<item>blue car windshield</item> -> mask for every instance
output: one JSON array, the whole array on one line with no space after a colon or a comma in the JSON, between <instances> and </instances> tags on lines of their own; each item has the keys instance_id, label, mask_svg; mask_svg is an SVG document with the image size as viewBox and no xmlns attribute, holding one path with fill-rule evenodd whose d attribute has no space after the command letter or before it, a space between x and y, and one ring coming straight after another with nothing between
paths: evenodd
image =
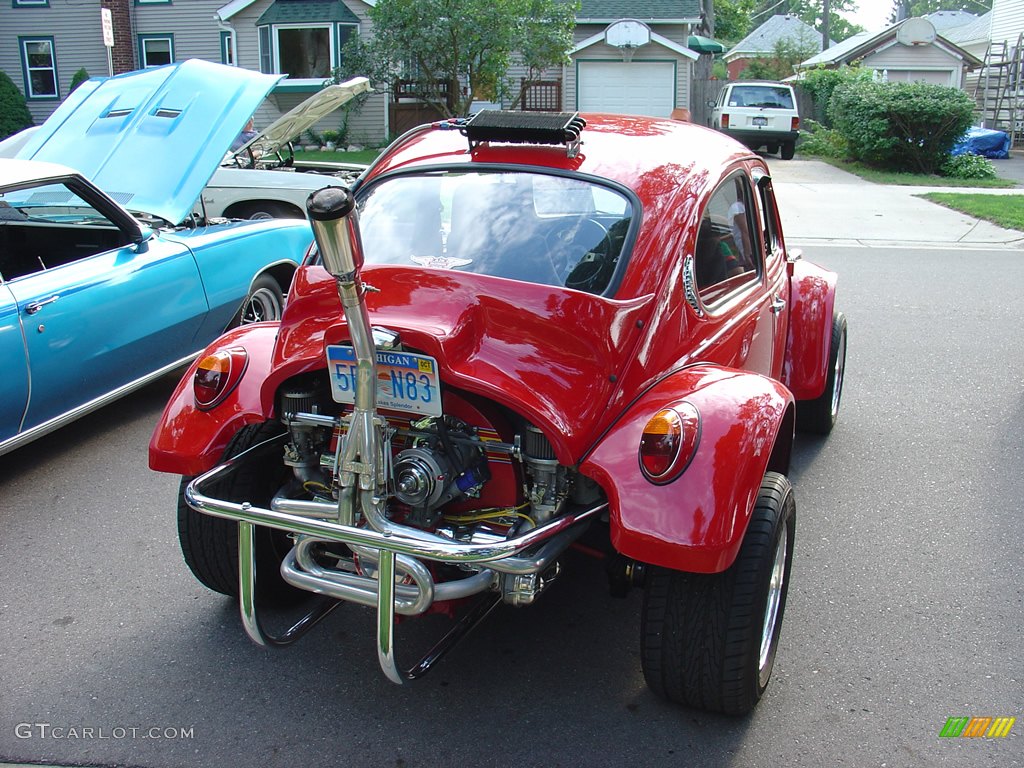
<instances>
[{"instance_id":1,"label":"blue car windshield","mask_svg":"<svg viewBox=\"0 0 1024 768\"><path fill-rule=\"evenodd\" d=\"M393 176L371 187L360 201L360 225L367 264L396 264L479 273L539 284L567 287L600 295L607 289L620 259L633 212L629 199L619 191L584 179L525 172L479 172L475 171Z\"/></svg>"},{"instance_id":2,"label":"blue car windshield","mask_svg":"<svg viewBox=\"0 0 1024 768\"><path fill-rule=\"evenodd\" d=\"M95 224L113 226L109 219L79 197L67 187L59 183L52 183L7 191L0 193L0 220L30 221L57 223Z\"/></svg>"}]
</instances>

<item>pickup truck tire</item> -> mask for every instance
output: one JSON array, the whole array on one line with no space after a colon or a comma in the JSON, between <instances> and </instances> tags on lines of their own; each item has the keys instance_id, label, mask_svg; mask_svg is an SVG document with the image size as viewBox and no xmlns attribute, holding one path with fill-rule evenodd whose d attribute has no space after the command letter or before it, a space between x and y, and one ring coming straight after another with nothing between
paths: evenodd
<instances>
[{"instance_id":1,"label":"pickup truck tire","mask_svg":"<svg viewBox=\"0 0 1024 768\"><path fill-rule=\"evenodd\" d=\"M198 581L213 591L235 598L239 595L238 570L238 523L196 512L184 500L185 487L193 478L183 477L179 488L177 517L180 546L186 563ZM268 506L272 496L286 480L284 466L277 455L265 460L250 460L236 472L215 486L217 497L233 501L250 501L255 505ZM285 534L263 527L256 527L256 552L257 581L259 596L273 602L285 602L288 598L306 594L290 586L281 578L279 570L280 562L292 546ZM225 460L281 432L280 424L273 422L243 427L231 440L224 453Z\"/></svg>"},{"instance_id":2,"label":"pickup truck tire","mask_svg":"<svg viewBox=\"0 0 1024 768\"><path fill-rule=\"evenodd\" d=\"M642 612L641 655L643 672L648 685L660 696L689 707L735 715L747 713L757 704L768 685L776 655L790 577L795 529L795 503L790 483L784 475L768 471L764 478L737 558L730 568L719 574L698 574L653 567L648 575Z\"/></svg>"},{"instance_id":3,"label":"pickup truck tire","mask_svg":"<svg viewBox=\"0 0 1024 768\"><path fill-rule=\"evenodd\" d=\"M843 313L836 311L833 317L830 345L829 366L825 388L821 396L812 400L798 401L796 409L796 426L800 431L824 435L829 434L835 425L840 407L844 377L847 343L847 322Z\"/></svg>"}]
</instances>

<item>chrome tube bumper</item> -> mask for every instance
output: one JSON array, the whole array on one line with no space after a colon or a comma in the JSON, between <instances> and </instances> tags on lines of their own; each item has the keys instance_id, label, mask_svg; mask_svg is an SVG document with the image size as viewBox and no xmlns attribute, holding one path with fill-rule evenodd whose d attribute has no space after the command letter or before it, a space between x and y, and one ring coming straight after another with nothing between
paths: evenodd
<instances>
[{"instance_id":1,"label":"chrome tube bumper","mask_svg":"<svg viewBox=\"0 0 1024 768\"><path fill-rule=\"evenodd\" d=\"M278 446L278 438L253 447L189 482L185 490L185 501L198 512L239 522L239 573L242 621L251 639L264 646L281 646L297 640L335 605L317 607L278 639L263 630L256 609L255 524L299 535L299 541L281 565L282 577L294 586L334 599L377 607L378 658L385 675L396 684L420 676L500 601L499 596L455 627L431 652L408 672L399 671L392 646L396 612L410 616L423 612L436 600L456 599L490 590L500 572L515 575L542 573L585 529L588 522L608 508L606 503L566 514L512 538L495 542L467 543L388 521L385 530L344 525L324 517L338 514L338 505L275 497L269 509L216 498L208 493L209 486L235 472L251 453ZM376 577L330 571L317 566L307 550L313 540L340 542L375 559ZM479 566L481 571L458 581L435 584L428 570L419 560ZM410 576L412 584L395 584L396 575ZM382 500L369 498L366 502L379 509Z\"/></svg>"}]
</instances>

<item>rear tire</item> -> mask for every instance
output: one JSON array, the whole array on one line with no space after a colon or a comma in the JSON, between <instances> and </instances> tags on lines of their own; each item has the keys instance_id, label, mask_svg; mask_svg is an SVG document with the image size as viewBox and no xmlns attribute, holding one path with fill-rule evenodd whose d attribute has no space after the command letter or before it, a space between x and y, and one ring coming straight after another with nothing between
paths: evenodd
<instances>
[{"instance_id":1,"label":"rear tire","mask_svg":"<svg viewBox=\"0 0 1024 768\"><path fill-rule=\"evenodd\" d=\"M780 156L782 160L791 160L795 154L795 142L786 142L781 145Z\"/></svg>"},{"instance_id":2,"label":"rear tire","mask_svg":"<svg viewBox=\"0 0 1024 768\"><path fill-rule=\"evenodd\" d=\"M699 574L652 568L645 589L641 629L643 674L649 686L660 695L684 706L729 714L746 714L757 704L766 689L774 664L790 578L795 530L795 503L790 483L784 475L768 472L765 476L736 561L728 570L718 574Z\"/></svg>"},{"instance_id":3,"label":"rear tire","mask_svg":"<svg viewBox=\"0 0 1024 768\"><path fill-rule=\"evenodd\" d=\"M841 402L842 391L845 375L845 366L847 342L847 322L842 312L834 312L830 345L829 368L825 388L821 396L812 400L798 401L796 411L796 426L801 431L823 435L829 434L836 423Z\"/></svg>"},{"instance_id":4,"label":"rear tire","mask_svg":"<svg viewBox=\"0 0 1024 768\"><path fill-rule=\"evenodd\" d=\"M199 513L189 507L184 498L185 487L193 478L183 477L179 488L177 519L180 546L186 563L199 582L213 591L235 598L239 595L238 570L238 522ZM254 505L268 506L272 496L287 481L287 472L279 457L274 454L268 458L250 460L236 472L215 486L213 492L220 498L231 501L251 501ZM279 565L291 547L291 542L284 533L257 526L255 533L257 580L260 596L282 602L300 592L281 579ZM224 458L229 458L283 431L276 421L242 427L225 449Z\"/></svg>"}]
</instances>

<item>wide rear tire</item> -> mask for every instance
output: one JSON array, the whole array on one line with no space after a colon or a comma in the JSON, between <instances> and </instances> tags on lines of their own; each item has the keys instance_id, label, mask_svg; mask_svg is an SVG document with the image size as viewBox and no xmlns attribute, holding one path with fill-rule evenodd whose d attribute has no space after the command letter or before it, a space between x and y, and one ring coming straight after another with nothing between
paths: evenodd
<instances>
[{"instance_id":1,"label":"wide rear tire","mask_svg":"<svg viewBox=\"0 0 1024 768\"><path fill-rule=\"evenodd\" d=\"M720 574L697 574L652 567L646 582L641 629L643 674L649 686L659 695L688 707L729 714L744 714L752 710L766 690L774 665L790 578L795 530L795 504L791 485L784 475L766 472L738 557L731 567Z\"/></svg>"},{"instance_id":2,"label":"wide rear tire","mask_svg":"<svg viewBox=\"0 0 1024 768\"><path fill-rule=\"evenodd\" d=\"M189 507L184 498L185 487L193 478L183 477L179 491L177 517L180 546L186 563L198 581L213 591L235 598L239 596L238 563L238 522L199 513ZM255 505L268 506L271 498L287 479L287 474L278 454L268 458L250 460L212 490L218 498L236 502L249 501ZM257 577L261 597L276 601L282 601L300 593L281 578L279 567L284 555L291 549L291 543L285 534L263 527L257 527L255 536ZM279 434L282 428L276 421L243 427L234 437L225 450L224 459L233 457L256 444Z\"/></svg>"}]
</instances>

